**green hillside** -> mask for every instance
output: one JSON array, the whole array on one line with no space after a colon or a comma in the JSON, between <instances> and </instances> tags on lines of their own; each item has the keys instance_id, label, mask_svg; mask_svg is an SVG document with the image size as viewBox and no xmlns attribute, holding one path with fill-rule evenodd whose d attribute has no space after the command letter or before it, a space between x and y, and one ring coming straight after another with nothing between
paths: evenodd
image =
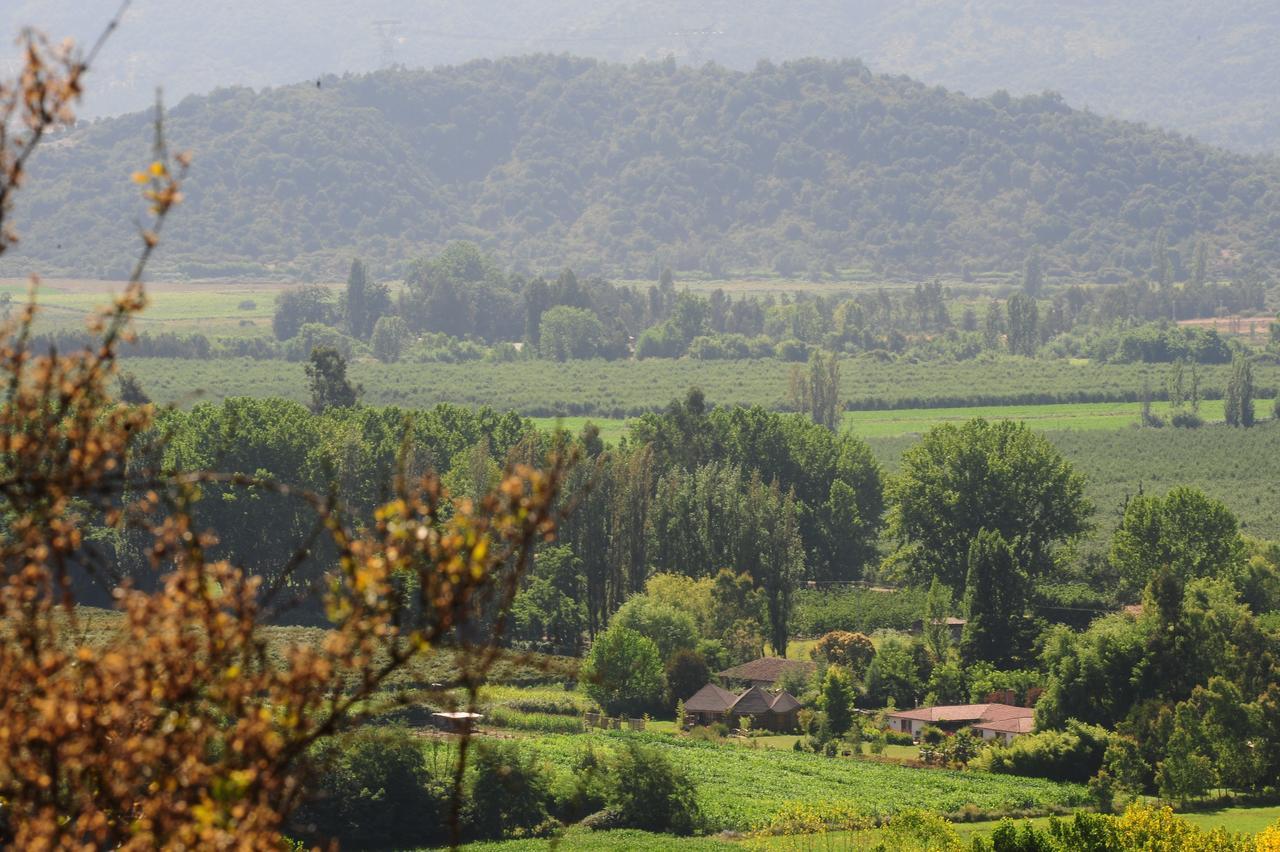
<instances>
[{"instance_id":1,"label":"green hillside","mask_svg":"<svg viewBox=\"0 0 1280 852\"><path fill-rule=\"evenodd\" d=\"M763 58L780 61L804 57L861 58L877 71L902 74L983 96L1002 88L1020 94L1054 90L1101 113L1146 121L1242 150L1280 149L1280 55L1273 49L1280 29L1280 6L1267 0L1206 4L1183 0L1052 2L1045 0L797 0L783 4L758 0L706 0L695 5L671 0L582 0L408 4L395 0L365 0L356 6L337 0L279 0L270 4L236 0L199 4L138 0L109 48L87 105L99 115L127 112L148 105L159 82L176 98L234 83L257 86L287 83L330 72L374 70L389 60L415 68L535 52L567 52L618 61L666 58L697 65L709 60L744 70ZM58 35L91 36L117 5L116 0L13 0L0 6L0 61L9 38L22 24L35 23Z\"/></svg>"},{"instance_id":2,"label":"green hillside","mask_svg":"<svg viewBox=\"0 0 1280 852\"><path fill-rule=\"evenodd\" d=\"M1231 274L1280 261L1280 166L1202 146L1181 137L1072 110L1056 96L976 100L908 80L873 75L860 63L806 61L743 72L663 63L618 65L565 57L537 56L439 69L332 78L274 90L226 89L173 106L167 130L175 146L197 148L187 203L167 230L159 267L196 276L268 269L295 276L339 271L354 251L385 268L459 238L476 240L519 269L571 264L580 271L652 276L663 266L719 272L761 268L789 275L859 268L881 274L1016 271L1032 248L1041 247L1050 273L1106 280L1149 271L1154 246L1167 239L1178 279L1200 239L1210 243L1216 272ZM42 151L17 219L28 239L14 257L73 274L114 278L125 266L137 200L126 176L146 159L150 117L136 114L79 128Z\"/></svg>"}]
</instances>

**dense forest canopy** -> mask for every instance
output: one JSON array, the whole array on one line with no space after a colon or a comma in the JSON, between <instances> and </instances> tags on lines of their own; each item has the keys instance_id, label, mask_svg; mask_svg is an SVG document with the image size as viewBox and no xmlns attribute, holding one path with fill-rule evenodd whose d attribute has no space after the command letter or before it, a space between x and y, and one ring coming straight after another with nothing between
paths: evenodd
<instances>
[{"instance_id":1,"label":"dense forest canopy","mask_svg":"<svg viewBox=\"0 0 1280 852\"><path fill-rule=\"evenodd\" d=\"M274 90L225 89L178 103L167 118L172 144L197 148L198 165L185 188L189 202L167 237L159 260L171 270L196 276L268 270L295 276L342 274L353 250L379 268L408 272L406 262L454 239L474 239L517 269L569 265L580 271L655 276L663 266L720 273L749 270L818 276L852 268L885 274L1019 271L1034 248L1042 253L1045 274L1109 278L1150 271L1157 253L1182 272L1203 240L1230 272L1280 261L1274 234L1280 215L1280 171L1272 162L1211 149L1174 135L1073 110L1058 96L969 98L902 78L879 77L856 61L761 64L749 72L661 63L622 65L543 55L427 71L398 71L320 80ZM148 135L151 116L140 113L78 129L53 143L34 164L35 184L18 213L28 238L14 259L81 275L116 277L126 264L118 249L130 236L128 176Z\"/></svg>"},{"instance_id":2,"label":"dense forest canopy","mask_svg":"<svg viewBox=\"0 0 1280 852\"><path fill-rule=\"evenodd\" d=\"M1237 149L1275 151L1280 140L1280 112L1274 82L1280 74L1275 45L1280 9L1266 0L1207 5L1184 0L1055 3L1044 0L864 0L849 2L809 0L780 4L754 0L706 0L695 7L672 0L582 0L413 4L414 16L400 0L366 0L354 8L336 0L288 0L267 4L239 0L197 5L139 0L112 44L89 96L88 109L99 116L146 107L159 81L177 98L233 82L256 86L287 83L324 73L373 70L391 61L414 67L533 52L567 52L612 60L665 59L696 65L708 60L744 70L763 58L780 61L812 56L862 59L878 71L907 75L981 96L1003 88L1021 94L1051 90L1102 113L1151 122ZM91 37L115 8L115 0L18 0L0 7L1 59L16 28L35 20L55 33Z\"/></svg>"}]
</instances>

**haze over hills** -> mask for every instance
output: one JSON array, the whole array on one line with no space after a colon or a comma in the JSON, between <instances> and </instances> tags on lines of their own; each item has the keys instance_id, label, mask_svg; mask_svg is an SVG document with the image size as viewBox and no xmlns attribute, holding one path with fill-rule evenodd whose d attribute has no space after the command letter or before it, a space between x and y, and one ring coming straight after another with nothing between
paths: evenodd
<instances>
[{"instance_id":1,"label":"haze over hills","mask_svg":"<svg viewBox=\"0 0 1280 852\"><path fill-rule=\"evenodd\" d=\"M1231 0L1213 5L1181 0L1085 0L1068 4L1043 0L801 0L783 4L754 0L707 0L696 5L669 0L569 0L558 2L475 0L465 3L393 0L278 0L269 4L235 0L196 4L138 0L104 56L88 107L93 114L113 114L145 107L162 81L173 100L224 85L279 85L329 73L372 70L392 61L412 67L462 63L471 59L537 52L566 52L615 61L675 59L694 64L709 60L742 70L764 57L775 62L809 56L861 59L877 72L905 74L982 97L1003 88L1017 95L1057 90L1070 102L1105 114L1151 122L1242 150L1280 150L1280 55L1274 48L1280 33L1280 6L1270 0ZM34 22L52 33L91 38L117 5L117 0L18 0L0 7L0 34Z\"/></svg>"},{"instance_id":2,"label":"haze over hills","mask_svg":"<svg viewBox=\"0 0 1280 852\"><path fill-rule=\"evenodd\" d=\"M876 77L859 63L808 61L741 72L654 62L628 66L544 55L423 72L393 71L269 90L228 89L182 101L168 115L172 144L198 149L186 206L167 231L161 262L194 275L278 268L289 274L331 274L355 251L385 267L460 239L475 239L518 268L574 267L643 276L664 265L719 273L765 268L789 275L849 266L920 274L1018 270L1034 246L1043 252L1051 274L1106 277L1146 273L1158 243L1167 241L1176 273L1202 239L1237 272L1279 261L1280 175L1274 162L1209 148L1174 135L1073 110L1056 97L971 99L900 78ZM126 267L137 197L126 177L147 158L151 117L142 113L81 127L42 150L17 218L28 239L8 263L38 260L44 270L111 277Z\"/></svg>"}]
</instances>

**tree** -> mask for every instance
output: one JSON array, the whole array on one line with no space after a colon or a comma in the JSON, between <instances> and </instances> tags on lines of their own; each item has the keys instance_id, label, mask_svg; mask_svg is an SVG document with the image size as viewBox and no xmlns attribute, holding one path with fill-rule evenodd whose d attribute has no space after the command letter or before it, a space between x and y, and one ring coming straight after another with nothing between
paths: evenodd
<instances>
[{"instance_id":1,"label":"tree","mask_svg":"<svg viewBox=\"0 0 1280 852\"><path fill-rule=\"evenodd\" d=\"M532 641L548 640L557 647L577 654L586 625L586 606L584 600L585 579L581 560L566 546L556 546L544 550L538 554L528 575L525 588L516 596L512 606L513 633L516 638Z\"/></svg>"},{"instance_id":2,"label":"tree","mask_svg":"<svg viewBox=\"0 0 1280 852\"><path fill-rule=\"evenodd\" d=\"M365 338L374 324L369 315L368 295L369 285L367 270L363 262L357 258L352 260L347 281L344 306L347 333L356 338Z\"/></svg>"},{"instance_id":3,"label":"tree","mask_svg":"<svg viewBox=\"0 0 1280 852\"><path fill-rule=\"evenodd\" d=\"M764 485L757 474L753 474L745 494L747 527L754 540L746 549L746 559L740 557L738 564L746 566L759 583L764 595L769 634L769 643L775 654L785 657L790 632L789 627L794 587L803 570L803 550L799 532L794 493L782 494L776 479L769 487Z\"/></svg>"},{"instance_id":4,"label":"tree","mask_svg":"<svg viewBox=\"0 0 1280 852\"><path fill-rule=\"evenodd\" d=\"M120 401L134 405L141 405L150 403L151 399L146 393L137 377L131 373L121 373L118 378L119 389L118 393Z\"/></svg>"},{"instance_id":5,"label":"tree","mask_svg":"<svg viewBox=\"0 0 1280 852\"><path fill-rule=\"evenodd\" d=\"M609 714L628 713L634 715L657 709L661 706L665 689L665 676L659 651L653 641L628 628L617 626L611 627L597 635L583 664L580 677L585 684L586 693Z\"/></svg>"},{"instance_id":6,"label":"tree","mask_svg":"<svg viewBox=\"0 0 1280 852\"><path fill-rule=\"evenodd\" d=\"M836 630L828 632L816 642L810 652L811 658L824 660L831 665L840 667L859 679L863 677L875 654L875 646L869 638L861 633Z\"/></svg>"},{"instance_id":7,"label":"tree","mask_svg":"<svg viewBox=\"0 0 1280 852\"><path fill-rule=\"evenodd\" d=\"M820 706L825 713L827 730L835 738L843 737L853 725L854 690L849 674L838 666L830 666L822 683Z\"/></svg>"},{"instance_id":8,"label":"tree","mask_svg":"<svg viewBox=\"0 0 1280 852\"><path fill-rule=\"evenodd\" d=\"M399 360L403 352L405 345L411 337L407 325L400 316L381 316L374 322L370 344L374 356L384 363L393 363Z\"/></svg>"},{"instance_id":9,"label":"tree","mask_svg":"<svg viewBox=\"0 0 1280 852\"><path fill-rule=\"evenodd\" d=\"M1156 766L1156 782L1161 796L1185 804L1188 799L1203 796L1216 782L1212 761L1198 750L1202 735L1199 722L1191 706L1183 704L1176 710L1173 732L1168 741L1165 751L1166 757Z\"/></svg>"},{"instance_id":10,"label":"tree","mask_svg":"<svg viewBox=\"0 0 1280 852\"><path fill-rule=\"evenodd\" d=\"M1224 398L1224 411L1227 425L1249 428L1255 423L1254 405L1254 383L1252 366L1247 357L1237 354L1232 363L1232 370Z\"/></svg>"},{"instance_id":11,"label":"tree","mask_svg":"<svg viewBox=\"0 0 1280 852\"><path fill-rule=\"evenodd\" d=\"M682 702L691 697L711 680L711 673L706 661L699 652L681 649L674 654L666 667L666 679L669 699Z\"/></svg>"},{"instance_id":12,"label":"tree","mask_svg":"<svg viewBox=\"0 0 1280 852\"><path fill-rule=\"evenodd\" d=\"M690 651L696 648L698 635L694 621L687 613L657 601L644 594L637 594L628 599L614 615L609 624L634 631L640 635L652 640L658 651L660 659L665 663L671 661L678 651Z\"/></svg>"},{"instance_id":13,"label":"tree","mask_svg":"<svg viewBox=\"0 0 1280 852\"><path fill-rule=\"evenodd\" d=\"M434 778L420 739L405 728L373 725L321 742L308 753L308 760L318 769L314 781L307 787L306 800L290 818L290 834L317 844L334 842L379 847L411 846L419 842L448 843L449 790L442 779Z\"/></svg>"},{"instance_id":14,"label":"tree","mask_svg":"<svg viewBox=\"0 0 1280 852\"><path fill-rule=\"evenodd\" d=\"M792 367L790 382L791 401L796 410L806 414L816 423L834 431L839 428L840 408L838 396L840 370L838 359L835 354L815 350L810 356L807 370L799 366Z\"/></svg>"},{"instance_id":15,"label":"tree","mask_svg":"<svg viewBox=\"0 0 1280 852\"><path fill-rule=\"evenodd\" d=\"M1188 701L1200 721L1206 754L1212 760L1217 777L1223 786L1239 790L1254 790L1260 787L1266 777L1261 744L1274 734L1256 724L1256 716L1239 687L1224 676L1216 676L1211 678L1206 686L1196 687Z\"/></svg>"},{"instance_id":16,"label":"tree","mask_svg":"<svg viewBox=\"0 0 1280 852\"><path fill-rule=\"evenodd\" d=\"M934 705L959 704L968 703L970 696L970 683L965 670L958 659L953 656L935 664L930 675L926 688L925 704Z\"/></svg>"},{"instance_id":17,"label":"tree","mask_svg":"<svg viewBox=\"0 0 1280 852\"><path fill-rule=\"evenodd\" d=\"M1024 294L1032 299L1038 298L1043 288L1044 280L1041 255L1038 247L1033 247L1025 260L1022 279L1022 290Z\"/></svg>"},{"instance_id":18,"label":"tree","mask_svg":"<svg viewBox=\"0 0 1280 852\"><path fill-rule=\"evenodd\" d=\"M1162 497L1139 494L1127 501L1121 521L1112 538L1110 560L1124 579L1131 593L1144 589L1160 569L1168 568L1182 585L1196 577L1219 577L1234 581L1240 574L1244 564L1245 550L1235 516L1225 505L1188 486L1177 486Z\"/></svg>"},{"instance_id":19,"label":"tree","mask_svg":"<svg viewBox=\"0 0 1280 852\"><path fill-rule=\"evenodd\" d=\"M707 577L697 578L675 573L659 573L647 578L644 588L644 595L652 601L686 612L693 620L699 633L705 636L713 636L722 633L724 628L713 627L722 612L714 594L715 582ZM751 590L750 581L747 577L747 590Z\"/></svg>"},{"instance_id":20,"label":"tree","mask_svg":"<svg viewBox=\"0 0 1280 852\"><path fill-rule=\"evenodd\" d=\"M966 583L965 604L967 619L961 643L961 653L966 662L987 661L999 666L1008 665L1020 656L1025 635L1025 608L1027 589L1027 578L1013 547L995 531L981 530L970 544L968 578Z\"/></svg>"},{"instance_id":21,"label":"tree","mask_svg":"<svg viewBox=\"0 0 1280 852\"><path fill-rule=\"evenodd\" d=\"M546 310L541 317L539 336L539 350L543 357L559 361L590 358L598 355L604 336L604 328L594 313L586 309L560 305Z\"/></svg>"},{"instance_id":22,"label":"tree","mask_svg":"<svg viewBox=\"0 0 1280 852\"><path fill-rule=\"evenodd\" d=\"M1196 289L1202 288L1206 284L1208 275L1208 260L1207 262L1208 249L1205 240L1201 239L1197 243L1195 251L1193 269L1191 281L1192 287Z\"/></svg>"},{"instance_id":23,"label":"tree","mask_svg":"<svg viewBox=\"0 0 1280 852\"><path fill-rule=\"evenodd\" d=\"M276 298L276 308L273 316L272 327L276 338L282 341L292 339L304 325L310 323L329 325L334 322L336 311L332 302L332 292L327 288L315 284L282 290Z\"/></svg>"},{"instance_id":24,"label":"tree","mask_svg":"<svg viewBox=\"0 0 1280 852\"><path fill-rule=\"evenodd\" d=\"M1084 480L1046 439L1023 424L1006 421L991 423L977 418L962 425L943 424L930 430L921 441L904 454L901 472L891 487L890 531L900 542L913 546L904 553L914 577L922 583L936 575L959 597L964 595L970 545L981 529L999 533L1007 542L1019 538L1027 560L1023 567L1034 577L1049 568L1053 545L1074 539L1087 529L1091 507L1084 494Z\"/></svg>"},{"instance_id":25,"label":"tree","mask_svg":"<svg viewBox=\"0 0 1280 852\"><path fill-rule=\"evenodd\" d=\"M1008 316L1007 337L1008 347L1011 354L1033 357L1039 345L1038 308L1035 299L1022 293L1015 293L1008 299L1007 306Z\"/></svg>"},{"instance_id":26,"label":"tree","mask_svg":"<svg viewBox=\"0 0 1280 852\"><path fill-rule=\"evenodd\" d=\"M545 311L552 307L552 300L551 291L545 279L539 276L531 281L527 287L524 295L525 309L525 341L536 349L540 346L540 335L542 318Z\"/></svg>"},{"instance_id":27,"label":"tree","mask_svg":"<svg viewBox=\"0 0 1280 852\"><path fill-rule=\"evenodd\" d=\"M714 636L727 632L733 625L743 621L754 623L763 623L765 609L762 594L756 587L752 577L746 573L735 573L727 569L721 569L714 578L711 590L711 618L709 634Z\"/></svg>"},{"instance_id":28,"label":"tree","mask_svg":"<svg viewBox=\"0 0 1280 852\"><path fill-rule=\"evenodd\" d=\"M935 661L941 661L946 659L951 643L951 631L947 620L950 616L952 598L950 592L935 575L931 580L923 616L923 630L925 646L929 651Z\"/></svg>"},{"instance_id":29,"label":"tree","mask_svg":"<svg viewBox=\"0 0 1280 852\"><path fill-rule=\"evenodd\" d=\"M327 347L318 347L312 350L309 362L305 369L310 385L311 395L311 410L316 413L321 413L332 408L342 408L355 406L360 390L359 386L353 386L348 380L346 374L346 361L335 348Z\"/></svg>"},{"instance_id":30,"label":"tree","mask_svg":"<svg viewBox=\"0 0 1280 852\"><path fill-rule=\"evenodd\" d=\"M470 798L474 827L481 835L496 838L507 836L518 830L528 832L547 823L551 795L550 782L545 771L536 763L534 755L515 743L485 740L477 744Z\"/></svg>"},{"instance_id":31,"label":"tree","mask_svg":"<svg viewBox=\"0 0 1280 852\"><path fill-rule=\"evenodd\" d=\"M623 826L649 831L683 835L691 834L701 826L702 818L697 802L696 789L687 774L672 763L661 750L630 741L616 754L609 778L608 805Z\"/></svg>"},{"instance_id":32,"label":"tree","mask_svg":"<svg viewBox=\"0 0 1280 852\"><path fill-rule=\"evenodd\" d=\"M1000 339L1005 329L1005 323L1004 314L998 301L992 300L989 304L985 317L984 330L984 347L989 350L994 350L1000 347Z\"/></svg>"},{"instance_id":33,"label":"tree","mask_svg":"<svg viewBox=\"0 0 1280 852\"><path fill-rule=\"evenodd\" d=\"M891 704L900 707L916 707L922 694L922 685L909 644L899 639L889 639L882 643L868 670L866 686L866 698L871 707L882 707Z\"/></svg>"}]
</instances>

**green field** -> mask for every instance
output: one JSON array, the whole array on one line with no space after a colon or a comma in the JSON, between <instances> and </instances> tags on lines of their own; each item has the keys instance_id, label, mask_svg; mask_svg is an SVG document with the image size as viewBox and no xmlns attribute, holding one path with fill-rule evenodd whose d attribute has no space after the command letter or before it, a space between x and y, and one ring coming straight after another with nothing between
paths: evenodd
<instances>
[{"instance_id":1,"label":"green field","mask_svg":"<svg viewBox=\"0 0 1280 852\"><path fill-rule=\"evenodd\" d=\"M1141 420L1141 404L1131 402L1105 402L1101 403L1082 403L935 408L876 411L848 411L844 413L842 425L865 439L920 434L940 423L960 423L978 417L994 420L1019 420L1033 428L1044 431L1080 430L1085 431L1125 429L1138 426ZM1199 415L1208 422L1221 421L1224 417L1223 404L1219 399L1201 403ZM1169 403L1156 402L1152 404L1152 413L1166 419L1170 412ZM1268 417L1269 401L1255 401L1255 410L1260 418Z\"/></svg>"},{"instance_id":2,"label":"green field","mask_svg":"<svg viewBox=\"0 0 1280 852\"><path fill-rule=\"evenodd\" d=\"M199 333L211 337L271 336L276 294L287 286L281 283L226 280L213 282L161 283L147 285L147 308L133 320L138 332ZM38 292L37 330L83 330L88 317L106 305L122 288L121 283L76 279L51 279L41 282ZM29 282L19 279L0 279L0 296L7 293L13 304L25 303Z\"/></svg>"},{"instance_id":3,"label":"green field","mask_svg":"<svg viewBox=\"0 0 1280 852\"><path fill-rule=\"evenodd\" d=\"M1085 431L1125 429L1139 426L1141 404L1129 402L1105 402L1101 403L1082 403L847 411L843 413L842 427L865 439L918 435L941 423L960 423L976 417L992 420L1020 420L1033 428L1044 431L1080 430ZM551 428L558 425L577 434L588 421L599 427L603 440L614 441L626 434L627 419L578 416L560 418L548 417L532 418L540 428ZM1219 399L1202 402L1200 414L1207 422L1222 421L1224 405ZM1152 405L1153 414L1167 419L1171 409L1168 403L1155 401ZM1255 401L1255 410L1260 420L1268 417L1269 400Z\"/></svg>"},{"instance_id":4,"label":"green field","mask_svg":"<svg viewBox=\"0 0 1280 852\"><path fill-rule=\"evenodd\" d=\"M443 402L510 410L538 417L574 416L619 419L662 408L694 386L702 387L710 404L757 404L774 409L785 408L792 365L775 360L711 361L654 359L642 361L543 361L382 364L368 359L352 364L348 373L363 386L365 403L422 409ZM1144 383L1158 390L1170 375L1170 365L1096 364L1004 358L963 362L913 363L906 361L887 363L862 356L842 361L841 396L853 410L914 409L1125 401L1134 417ZM276 395L303 401L308 395L302 364L276 360L127 358L123 367L138 376L147 392L160 402L182 402L247 395ZM1259 364L1255 372L1256 385L1266 396L1280 384L1280 366ZM1202 367L1202 389L1218 392L1226 385L1228 366Z\"/></svg>"},{"instance_id":5,"label":"green field","mask_svg":"<svg viewBox=\"0 0 1280 852\"><path fill-rule=\"evenodd\" d=\"M713 828L745 831L768 820L786 803L798 801L822 802L837 807L851 807L869 815L889 813L914 806L949 814L971 806L992 814L1030 809L1068 808L1085 804L1086 796L1083 786L1033 779L944 770L922 770L864 761L765 748L733 747L662 735L597 732L583 735L539 735L524 739L555 772L569 772L587 745L605 750L619 746L624 737L635 737L668 753L673 762L686 770L698 788L702 809Z\"/></svg>"}]
</instances>

